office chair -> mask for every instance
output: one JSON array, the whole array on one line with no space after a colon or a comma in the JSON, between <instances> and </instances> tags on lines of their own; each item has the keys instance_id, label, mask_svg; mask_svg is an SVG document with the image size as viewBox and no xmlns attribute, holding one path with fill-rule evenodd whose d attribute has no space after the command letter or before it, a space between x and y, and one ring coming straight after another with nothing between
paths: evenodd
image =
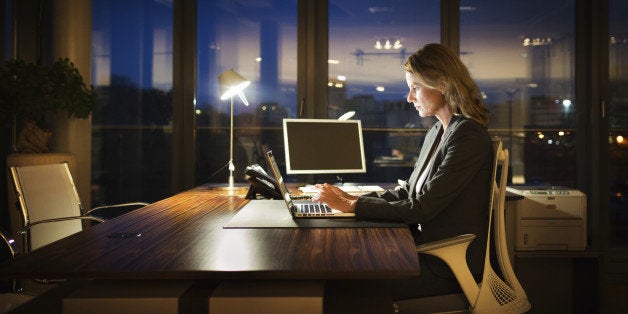
<instances>
[{"instance_id":1,"label":"office chair","mask_svg":"<svg viewBox=\"0 0 628 314\"><path fill-rule=\"evenodd\" d=\"M23 238L24 251L28 253L38 248L83 230L83 221L89 221L104 222L102 218L92 215L93 211L111 208L128 207L140 207L149 204L144 202L135 202L97 207L84 213L82 206L67 163L28 166L20 166L10 167L12 177L19 206L22 216L23 227L21 231Z\"/></svg>"},{"instance_id":2,"label":"office chair","mask_svg":"<svg viewBox=\"0 0 628 314\"><path fill-rule=\"evenodd\" d=\"M31 300L33 296L21 293L21 286L19 281L15 280L0 281L0 313L5 313ZM17 249L14 240L7 235L9 234L0 228L0 264L4 263L15 258L17 254Z\"/></svg>"},{"instance_id":3,"label":"office chair","mask_svg":"<svg viewBox=\"0 0 628 314\"><path fill-rule=\"evenodd\" d=\"M451 295L422 298L404 307L431 313L441 311L454 312L487 313L526 313L531 307L529 301L513 270L508 253L506 240L504 212L509 158L508 150L502 148L502 142L494 139L493 143L495 155L492 177L493 186L491 190L490 203L489 225L482 282L477 285L466 262L466 253L468 245L476 236L472 234L465 234L417 246L417 253L434 255L446 262L454 274L464 293L464 297L459 295ZM493 269L490 262L491 242L491 221L493 225L496 256L503 278L499 277ZM403 302L399 302L398 307L403 314ZM496 180L498 169L500 169L499 180Z\"/></svg>"}]
</instances>

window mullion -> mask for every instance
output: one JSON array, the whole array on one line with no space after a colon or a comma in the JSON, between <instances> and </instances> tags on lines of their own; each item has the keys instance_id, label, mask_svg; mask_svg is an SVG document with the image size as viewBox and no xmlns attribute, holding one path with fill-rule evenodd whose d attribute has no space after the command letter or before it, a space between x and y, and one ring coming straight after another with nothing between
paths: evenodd
<instances>
[{"instance_id":1,"label":"window mullion","mask_svg":"<svg viewBox=\"0 0 628 314\"><path fill-rule=\"evenodd\" d=\"M441 43L449 48L456 53L459 54L460 50L460 27L459 0L441 0Z\"/></svg>"},{"instance_id":2,"label":"window mullion","mask_svg":"<svg viewBox=\"0 0 628 314\"><path fill-rule=\"evenodd\" d=\"M327 66L328 52L328 5L327 1L308 0L300 0L298 4L298 86L298 99L297 116L305 118L327 118L327 90L328 70Z\"/></svg>"}]
</instances>

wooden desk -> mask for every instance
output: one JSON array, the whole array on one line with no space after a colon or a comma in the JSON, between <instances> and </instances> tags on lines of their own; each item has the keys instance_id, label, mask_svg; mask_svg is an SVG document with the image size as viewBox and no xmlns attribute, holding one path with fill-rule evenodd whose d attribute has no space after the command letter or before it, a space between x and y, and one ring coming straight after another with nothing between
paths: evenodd
<instances>
[{"instance_id":1,"label":"wooden desk","mask_svg":"<svg viewBox=\"0 0 628 314\"><path fill-rule=\"evenodd\" d=\"M18 257L13 263L0 267L1 278L131 279L176 279L180 280L229 279L289 279L308 280L381 279L419 276L419 261L409 228L347 228L223 229L223 225L248 201L239 195L225 196L204 187L199 187L146 206L34 251L28 255ZM107 235L116 232L138 232L142 236L131 238L111 238Z\"/></svg>"}]
</instances>

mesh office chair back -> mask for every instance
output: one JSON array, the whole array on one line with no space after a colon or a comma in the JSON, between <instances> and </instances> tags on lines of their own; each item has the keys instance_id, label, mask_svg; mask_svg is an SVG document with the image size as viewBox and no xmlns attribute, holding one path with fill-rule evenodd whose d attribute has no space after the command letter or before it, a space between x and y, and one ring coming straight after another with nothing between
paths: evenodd
<instances>
[{"instance_id":1,"label":"mesh office chair back","mask_svg":"<svg viewBox=\"0 0 628 314\"><path fill-rule=\"evenodd\" d=\"M504 213L509 157L508 150L502 148L502 142L496 138L493 142L495 157L493 167L493 181L490 198L490 206L489 225L483 277L480 284L476 283L466 262L466 251L470 242L475 239L475 235L467 234L432 242L417 246L417 252L437 256L448 264L461 287L468 303L468 309L472 313L523 313L528 311L531 307L526 295L513 270L509 258L506 241ZM429 305L437 303L436 310L427 312L437 312L443 310L439 300L455 300L456 294L423 299L431 299L421 303L415 302L413 306L424 304ZM490 263L491 244L494 237L495 247L495 252L503 278L496 274ZM460 308L450 309L446 307L445 311L458 310L465 310ZM490 235L492 228L495 232L494 236Z\"/></svg>"},{"instance_id":2,"label":"mesh office chair back","mask_svg":"<svg viewBox=\"0 0 628 314\"><path fill-rule=\"evenodd\" d=\"M472 312L477 313L523 313L528 311L531 307L525 292L515 274L509 257L506 240L505 223L505 200L509 160L509 151L502 148L502 142L495 142L494 180L492 198L492 214L488 221L493 221L494 241L496 255L503 279L498 276L490 264L491 228L489 228L489 239L487 243L486 254L483 277L479 290L477 300L472 308ZM501 173L497 177L497 169Z\"/></svg>"}]
</instances>

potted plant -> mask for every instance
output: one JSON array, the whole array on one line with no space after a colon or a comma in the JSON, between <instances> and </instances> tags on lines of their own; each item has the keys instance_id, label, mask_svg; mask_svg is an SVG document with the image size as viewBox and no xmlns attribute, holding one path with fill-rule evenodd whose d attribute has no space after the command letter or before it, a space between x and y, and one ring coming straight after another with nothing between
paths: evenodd
<instances>
[{"instance_id":1,"label":"potted plant","mask_svg":"<svg viewBox=\"0 0 628 314\"><path fill-rule=\"evenodd\" d=\"M78 70L70 60L66 59L59 59L49 66L36 64L22 60L7 60L0 69L0 118L2 123L13 123L13 150L20 153L43 153L49 151L47 144L52 134L40 128L48 113L65 112L70 117L87 118L93 110L96 95L91 86L87 86ZM17 125L21 125L21 130L16 138Z\"/></svg>"}]
</instances>

